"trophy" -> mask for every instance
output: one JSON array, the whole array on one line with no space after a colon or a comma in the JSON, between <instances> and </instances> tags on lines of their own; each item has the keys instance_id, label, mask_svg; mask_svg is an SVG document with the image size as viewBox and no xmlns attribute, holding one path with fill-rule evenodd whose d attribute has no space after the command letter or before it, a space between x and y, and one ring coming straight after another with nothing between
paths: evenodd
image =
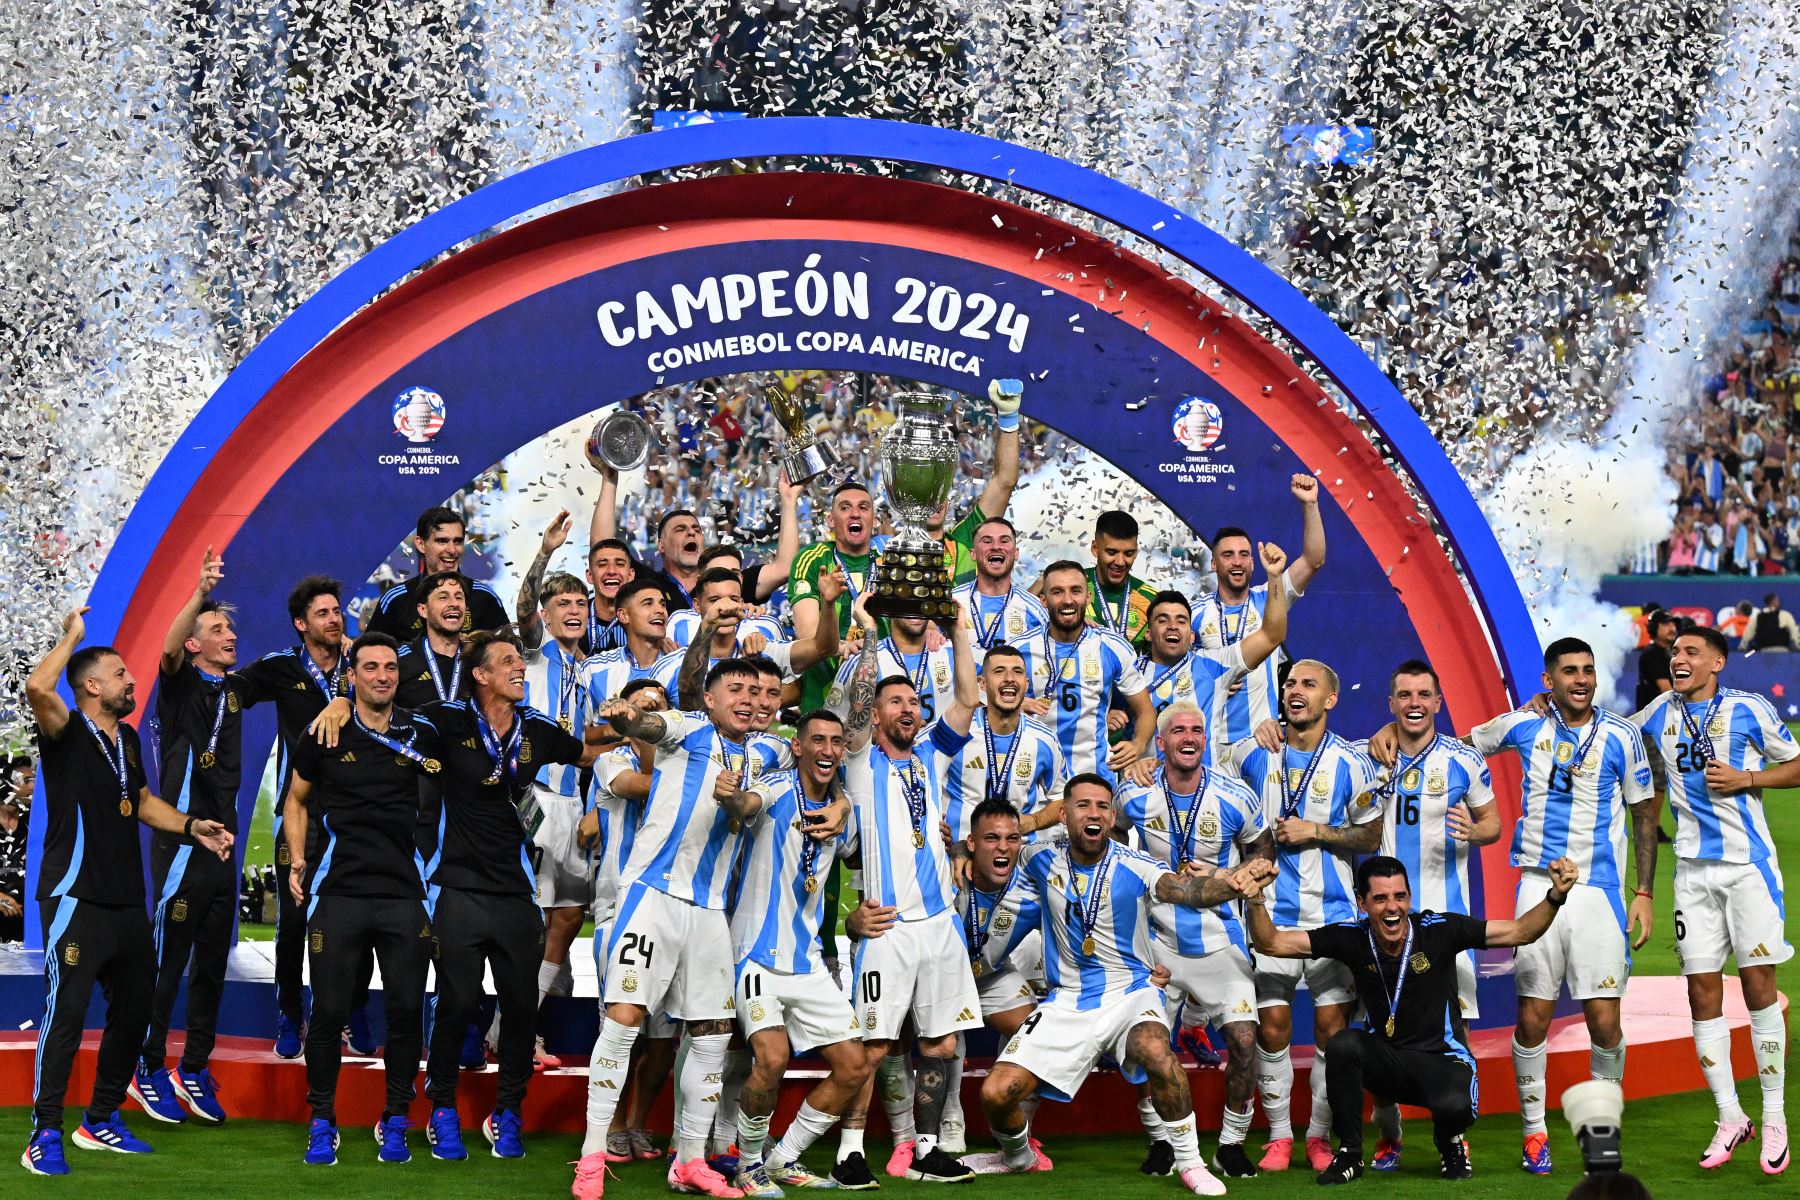
<instances>
[{"instance_id":1,"label":"trophy","mask_svg":"<svg viewBox=\"0 0 1800 1200\"><path fill-rule=\"evenodd\" d=\"M943 546L929 535L924 525L945 502L953 484L960 449L947 414L947 398L929 393L900 393L894 396L899 418L883 435L878 449L887 501L899 517L901 527L877 560L866 606L870 614L881 618L920 617L938 622L957 614Z\"/></svg>"},{"instance_id":2,"label":"trophy","mask_svg":"<svg viewBox=\"0 0 1800 1200\"><path fill-rule=\"evenodd\" d=\"M801 485L837 466L837 456L829 447L817 442L808 426L805 404L793 394L803 382L797 377L778 376L764 384L764 394L786 435L783 462L789 484Z\"/></svg>"},{"instance_id":3,"label":"trophy","mask_svg":"<svg viewBox=\"0 0 1800 1200\"><path fill-rule=\"evenodd\" d=\"M596 471L624 472L638 467L646 461L653 437L650 425L642 417L619 407L604 416L596 423L586 442L585 449L586 457Z\"/></svg>"}]
</instances>

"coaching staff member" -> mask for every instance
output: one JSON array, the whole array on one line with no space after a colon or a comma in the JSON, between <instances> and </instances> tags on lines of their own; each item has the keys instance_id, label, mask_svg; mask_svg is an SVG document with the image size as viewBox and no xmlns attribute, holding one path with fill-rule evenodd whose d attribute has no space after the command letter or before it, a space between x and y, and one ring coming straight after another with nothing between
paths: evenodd
<instances>
[{"instance_id":1,"label":"coaching staff member","mask_svg":"<svg viewBox=\"0 0 1800 1200\"><path fill-rule=\"evenodd\" d=\"M385 634L366 633L353 642L347 658L355 695L350 717L331 747L304 738L294 747L293 776L284 804L283 830L292 866L290 885L296 902L305 906L313 1008L305 1042L311 1124L305 1162L316 1165L335 1164L338 1139L334 1099L342 1054L341 1034L351 1009L359 966L372 947L381 968L388 1033L384 1053L387 1099L375 1136L383 1162L408 1162L407 1118L421 1051L423 994L433 943L414 843L422 780L442 774L440 738L430 720L394 705L399 679L397 644ZM317 864L304 861L308 826L315 816L325 833L325 846Z\"/></svg>"},{"instance_id":2,"label":"coaching staff member","mask_svg":"<svg viewBox=\"0 0 1800 1200\"><path fill-rule=\"evenodd\" d=\"M1443 1177L1463 1179L1472 1175L1463 1133L1475 1120L1477 1105L1475 1071L1459 1009L1455 959L1463 950L1527 945L1545 934L1578 877L1573 862L1561 857L1550 864L1551 885L1542 901L1516 920L1483 920L1458 914L1412 911L1410 888L1404 865L1393 857L1376 855L1358 867L1354 886L1363 917L1311 930L1276 930L1262 900L1246 903L1250 932L1258 954L1284 958L1331 957L1350 967L1369 1028L1347 1028L1331 1039L1328 1048L1328 1093L1340 1149L1318 1179L1319 1184L1345 1184L1363 1175L1363 1090L1391 1100L1423 1106L1432 1112Z\"/></svg>"},{"instance_id":3,"label":"coaching staff member","mask_svg":"<svg viewBox=\"0 0 1800 1200\"><path fill-rule=\"evenodd\" d=\"M127 1129L118 1115L149 1020L155 971L137 824L191 838L211 854L229 861L234 838L220 823L183 814L148 791L138 734L124 719L135 710L135 682L122 658L112 647L96 646L74 652L85 635L84 607L65 618L63 636L29 676L25 690L37 727L43 795L36 817L45 822L42 863L36 885L44 934L47 999L37 1047L31 1136L21 1160L35 1174L68 1174L62 1143L63 1101L94 985L98 983L109 1001L89 1107L72 1140L78 1148L141 1154L152 1150ZM64 669L77 708L72 714L55 688Z\"/></svg>"}]
</instances>

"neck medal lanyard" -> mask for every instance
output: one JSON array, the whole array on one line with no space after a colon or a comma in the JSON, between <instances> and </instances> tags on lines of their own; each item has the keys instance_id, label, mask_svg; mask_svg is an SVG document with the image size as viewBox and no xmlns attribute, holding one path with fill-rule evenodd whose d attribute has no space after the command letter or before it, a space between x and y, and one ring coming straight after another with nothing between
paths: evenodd
<instances>
[{"instance_id":1,"label":"neck medal lanyard","mask_svg":"<svg viewBox=\"0 0 1800 1200\"><path fill-rule=\"evenodd\" d=\"M1003 628L1006 611L1013 599L1017 589L1008 588L990 624L983 625L982 602L984 598L978 589L971 591L971 602L970 609L978 647L984 651L992 648Z\"/></svg>"},{"instance_id":2,"label":"neck medal lanyard","mask_svg":"<svg viewBox=\"0 0 1800 1200\"><path fill-rule=\"evenodd\" d=\"M1386 1036L1391 1039L1396 1031L1396 1016L1411 960L1415 929L1409 917L1406 939L1401 955L1394 987L1388 999L1388 1015L1385 1025ZM1374 964L1379 976L1381 959L1372 933L1372 926L1366 924L1365 931ZM1385 994L1385 977L1382 981Z\"/></svg>"},{"instance_id":3,"label":"neck medal lanyard","mask_svg":"<svg viewBox=\"0 0 1800 1200\"><path fill-rule=\"evenodd\" d=\"M1044 696L1053 695L1059 681L1065 678L1072 681L1078 673L1079 656L1081 647L1089 631L1084 627L1077 639L1070 647L1070 654L1064 655L1059 648L1062 644L1053 640L1050 625L1046 624L1042 630L1043 656L1046 679Z\"/></svg>"},{"instance_id":4,"label":"neck medal lanyard","mask_svg":"<svg viewBox=\"0 0 1800 1200\"><path fill-rule=\"evenodd\" d=\"M860 596L862 589L855 581L850 569L839 551L833 548L833 558L843 577L847 594L853 607Z\"/></svg>"},{"instance_id":5,"label":"neck medal lanyard","mask_svg":"<svg viewBox=\"0 0 1800 1200\"><path fill-rule=\"evenodd\" d=\"M131 816L127 765L122 727L110 746L103 733L87 714L77 710L83 721L115 775L119 786L119 810L122 816Z\"/></svg>"},{"instance_id":6,"label":"neck medal lanyard","mask_svg":"<svg viewBox=\"0 0 1800 1200\"><path fill-rule=\"evenodd\" d=\"M413 729L406 742L402 743L369 728L353 706L351 715L352 723L364 734L378 744L393 751L397 754L416 763L428 774L438 774L443 766L437 759L427 757L413 747L412 743L417 738L417 729Z\"/></svg>"},{"instance_id":7,"label":"neck medal lanyard","mask_svg":"<svg viewBox=\"0 0 1800 1200\"><path fill-rule=\"evenodd\" d=\"M1000 890L994 897L993 905L989 907L987 919L983 919L980 897L984 894L975 887L972 878L968 888L969 897L964 916L966 939L970 949L971 971L976 978L983 976L987 969L981 955L991 933L992 914L998 911L1000 905L1005 899L1019 873L1017 862Z\"/></svg>"},{"instance_id":8,"label":"neck medal lanyard","mask_svg":"<svg viewBox=\"0 0 1800 1200\"><path fill-rule=\"evenodd\" d=\"M1095 955L1097 944L1093 934L1098 923L1116 843L1108 839L1100 861L1093 870L1091 884L1086 886L1086 900L1084 905L1081 898L1084 890L1083 878L1077 871L1070 853L1071 883L1076 896L1070 901L1071 913L1082 935L1081 950L1083 955L1090 958Z\"/></svg>"},{"instance_id":9,"label":"neck medal lanyard","mask_svg":"<svg viewBox=\"0 0 1800 1200\"><path fill-rule=\"evenodd\" d=\"M1098 573L1097 567L1089 569L1089 576L1093 585L1094 607L1098 610L1105 628L1122 636L1126 636L1131 590L1130 575L1124 584L1116 615L1112 609L1105 595Z\"/></svg>"},{"instance_id":10,"label":"neck medal lanyard","mask_svg":"<svg viewBox=\"0 0 1800 1200\"><path fill-rule=\"evenodd\" d=\"M1571 774L1576 775L1583 774L1585 758L1597 738L1602 722L1598 713L1594 712L1590 717L1590 730L1585 740L1580 739L1564 719L1559 708L1553 702L1550 709L1560 731L1578 743L1578 748L1570 764Z\"/></svg>"},{"instance_id":11,"label":"neck medal lanyard","mask_svg":"<svg viewBox=\"0 0 1800 1200\"><path fill-rule=\"evenodd\" d=\"M556 712L558 725L566 732L574 732L576 712L578 661L574 655L563 650L560 644L553 641L549 644L552 656L559 669L559 681Z\"/></svg>"},{"instance_id":12,"label":"neck medal lanyard","mask_svg":"<svg viewBox=\"0 0 1800 1200\"><path fill-rule=\"evenodd\" d=\"M1228 646L1240 643L1246 634L1249 618L1252 608L1248 594L1240 605L1233 606L1239 608L1236 630L1232 631L1223 598L1215 594L1215 602L1219 611L1220 637L1223 645Z\"/></svg>"},{"instance_id":13,"label":"neck medal lanyard","mask_svg":"<svg viewBox=\"0 0 1800 1200\"><path fill-rule=\"evenodd\" d=\"M1324 757L1327 743L1322 740L1312 753L1311 759L1302 772L1297 790L1290 787L1291 773L1287 767L1288 749L1285 745L1282 750L1281 771L1283 791L1282 819L1296 817L1304 807L1310 785Z\"/></svg>"},{"instance_id":14,"label":"neck medal lanyard","mask_svg":"<svg viewBox=\"0 0 1800 1200\"><path fill-rule=\"evenodd\" d=\"M1691 743L1696 749L1702 762L1712 762L1715 758L1715 747L1711 737L1713 723L1719 712L1724 696L1723 690L1719 690L1704 711L1702 719L1697 726L1686 701L1678 701L1685 730Z\"/></svg>"},{"instance_id":15,"label":"neck medal lanyard","mask_svg":"<svg viewBox=\"0 0 1800 1200\"><path fill-rule=\"evenodd\" d=\"M801 857L801 869L804 890L809 895L816 893L820 886L816 873L818 860L822 852L823 843L805 833L805 813L817 812L831 803L831 791L828 785L825 798L815 805L811 803L805 792L804 786L797 773L794 784L802 816L801 829L802 848Z\"/></svg>"},{"instance_id":16,"label":"neck medal lanyard","mask_svg":"<svg viewBox=\"0 0 1800 1200\"><path fill-rule=\"evenodd\" d=\"M1436 747L1442 734L1434 734L1433 738L1419 754L1410 758L1396 749L1396 761L1386 784L1382 791L1389 795L1397 794L1404 785L1404 780L1407 773L1419 768Z\"/></svg>"},{"instance_id":17,"label":"neck medal lanyard","mask_svg":"<svg viewBox=\"0 0 1800 1200\"><path fill-rule=\"evenodd\" d=\"M719 731L718 742L721 759L725 770L738 773L740 790L746 789L749 783L748 774L749 757L748 734L744 745L740 747L735 746ZM728 824L729 831L734 834L741 832L742 820L736 817L730 817ZM733 753L735 749L737 756L734 762Z\"/></svg>"},{"instance_id":18,"label":"neck medal lanyard","mask_svg":"<svg viewBox=\"0 0 1800 1200\"><path fill-rule=\"evenodd\" d=\"M512 725L504 738L497 736L483 712L476 710L478 731L490 762L491 770L484 782L489 785L501 783L504 776L510 793L517 781L523 738L523 720L515 709Z\"/></svg>"},{"instance_id":19,"label":"neck medal lanyard","mask_svg":"<svg viewBox=\"0 0 1800 1200\"><path fill-rule=\"evenodd\" d=\"M985 739L988 770L986 779L985 794L989 799L1003 800L1009 797L1012 770L1025 736L1025 728L1022 719L1012 734L1012 741L1003 763L999 760L996 739L992 726L991 719L983 708L981 718Z\"/></svg>"},{"instance_id":20,"label":"neck medal lanyard","mask_svg":"<svg viewBox=\"0 0 1800 1200\"><path fill-rule=\"evenodd\" d=\"M1183 799L1169 787L1165 772L1158 770L1158 785L1163 790L1170 812L1173 839L1170 848L1171 870L1179 870L1198 863L1197 855L1192 846L1192 838L1203 803L1206 790L1210 783L1210 773L1201 767L1199 785L1187 796L1186 823L1182 822L1182 812L1176 806L1176 799Z\"/></svg>"},{"instance_id":21,"label":"neck medal lanyard","mask_svg":"<svg viewBox=\"0 0 1800 1200\"><path fill-rule=\"evenodd\" d=\"M924 829L926 814L926 789L924 780L919 776L917 761L916 757L903 760L890 760L902 776L902 787L906 800L913 833L912 840L915 850L923 850L927 844Z\"/></svg>"},{"instance_id":22,"label":"neck medal lanyard","mask_svg":"<svg viewBox=\"0 0 1800 1200\"><path fill-rule=\"evenodd\" d=\"M340 652L337 666L328 674L320 669L314 660L307 645L303 642L296 652L299 659L310 678L329 702L337 697L338 691L333 680L339 673L343 665L343 658Z\"/></svg>"},{"instance_id":23,"label":"neck medal lanyard","mask_svg":"<svg viewBox=\"0 0 1800 1200\"><path fill-rule=\"evenodd\" d=\"M931 682L929 671L929 652L921 646L918 659L918 666L916 671L909 669L906 662L906 657L899 649L893 638L889 636L884 641L884 647L900 668L900 673L907 676L915 688L915 693L922 697L926 692L927 684ZM935 697L935 687L932 693Z\"/></svg>"},{"instance_id":24,"label":"neck medal lanyard","mask_svg":"<svg viewBox=\"0 0 1800 1200\"><path fill-rule=\"evenodd\" d=\"M1149 689L1153 702L1162 698L1161 689L1182 669L1190 663L1194 656L1194 652L1190 650L1174 663L1166 666L1156 666L1147 654L1139 666L1140 672L1147 666L1154 667L1153 677ZM1174 695L1173 689L1170 695L1162 701L1165 705L1173 701Z\"/></svg>"},{"instance_id":25,"label":"neck medal lanyard","mask_svg":"<svg viewBox=\"0 0 1800 1200\"><path fill-rule=\"evenodd\" d=\"M450 701L456 699L460 685L460 665L462 645L459 637L450 669L449 682L447 689L437 663L437 654L431 643L428 634L421 639L421 647L436 694L440 701Z\"/></svg>"},{"instance_id":26,"label":"neck medal lanyard","mask_svg":"<svg viewBox=\"0 0 1800 1200\"><path fill-rule=\"evenodd\" d=\"M216 678L219 685L219 689L211 726L206 747L199 756L200 769L207 770L214 768L217 762L216 753L222 725L227 709L229 686L224 676L213 677L202 672L201 677L210 684Z\"/></svg>"}]
</instances>

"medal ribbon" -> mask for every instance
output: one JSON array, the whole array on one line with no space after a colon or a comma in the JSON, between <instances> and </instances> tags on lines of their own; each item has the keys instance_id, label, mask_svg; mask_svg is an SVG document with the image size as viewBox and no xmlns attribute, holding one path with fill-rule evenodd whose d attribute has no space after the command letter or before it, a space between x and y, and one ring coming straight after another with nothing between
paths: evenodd
<instances>
[{"instance_id":1,"label":"medal ribbon","mask_svg":"<svg viewBox=\"0 0 1800 1200\"><path fill-rule=\"evenodd\" d=\"M1281 764L1281 779L1283 790L1282 815L1284 819L1296 816L1304 806L1309 787L1322 761L1329 743L1323 740L1312 754L1311 760L1303 770L1298 790L1290 790L1288 785L1289 773L1287 766L1288 749L1283 746Z\"/></svg>"},{"instance_id":2,"label":"medal ribbon","mask_svg":"<svg viewBox=\"0 0 1800 1200\"><path fill-rule=\"evenodd\" d=\"M926 814L926 789L924 781L917 775L917 763L915 757L902 760L890 760L903 776L903 789L913 830L920 837L925 836L924 826Z\"/></svg>"},{"instance_id":3,"label":"medal ribbon","mask_svg":"<svg viewBox=\"0 0 1800 1200\"><path fill-rule=\"evenodd\" d=\"M1015 730L1004 763L998 765L998 755L995 736L984 707L981 717L988 759L988 769L985 792L989 799L1006 799L1010 792L1010 780L1012 768L1025 737L1023 721Z\"/></svg>"},{"instance_id":4,"label":"medal ribbon","mask_svg":"<svg viewBox=\"0 0 1800 1200\"><path fill-rule=\"evenodd\" d=\"M972 590L970 596L972 602L970 606L972 620L975 628L977 646L983 650L991 649L1004 624L1005 613L1016 593L1016 589L1009 588L990 624L984 628L982 621L982 610L981 603L984 598L979 591Z\"/></svg>"},{"instance_id":5,"label":"medal ribbon","mask_svg":"<svg viewBox=\"0 0 1800 1200\"><path fill-rule=\"evenodd\" d=\"M1057 643L1051 636L1050 627L1047 623L1042 630L1044 662L1047 675L1045 696L1055 692L1058 681L1062 678L1062 664L1067 661L1074 661L1078 663L1080 649L1088 634L1088 629L1084 628L1071 648L1070 654L1064 655L1056 648L1062 643Z\"/></svg>"},{"instance_id":6,"label":"medal ribbon","mask_svg":"<svg viewBox=\"0 0 1800 1200\"><path fill-rule=\"evenodd\" d=\"M1715 748L1710 735L1711 724L1718 714L1724 697L1720 690L1706 708L1701 722L1696 726L1687 702L1678 700L1684 726L1691 742L1698 750L1703 761L1712 761L1715 757Z\"/></svg>"},{"instance_id":7,"label":"medal ribbon","mask_svg":"<svg viewBox=\"0 0 1800 1200\"><path fill-rule=\"evenodd\" d=\"M450 670L449 683L447 690L437 663L437 655L427 636L421 639L421 646L434 688L439 700L448 701L455 699L460 687L460 664L462 645L459 637Z\"/></svg>"},{"instance_id":8,"label":"medal ribbon","mask_svg":"<svg viewBox=\"0 0 1800 1200\"><path fill-rule=\"evenodd\" d=\"M901 653L892 637L884 638L884 647L899 666L901 673L907 676L912 683L917 694L921 696L925 694L927 683L931 682L929 672L929 652L922 647L919 653L918 666L916 672L908 668L905 655ZM935 686L932 692L935 698Z\"/></svg>"},{"instance_id":9,"label":"medal ribbon","mask_svg":"<svg viewBox=\"0 0 1800 1200\"><path fill-rule=\"evenodd\" d=\"M846 591L852 604L860 597L861 591L840 552L834 548L833 557L840 572L844 578Z\"/></svg>"},{"instance_id":10,"label":"medal ribbon","mask_svg":"<svg viewBox=\"0 0 1800 1200\"><path fill-rule=\"evenodd\" d=\"M329 701L335 699L338 693L332 678L337 675L343 666L343 659L340 653L339 664L329 676L321 670L314 661L304 642L296 651L297 656L315 684Z\"/></svg>"},{"instance_id":11,"label":"medal ribbon","mask_svg":"<svg viewBox=\"0 0 1800 1200\"><path fill-rule=\"evenodd\" d=\"M1071 871L1071 889L1077 893L1071 903L1072 914L1081 933L1083 945L1092 939L1093 931L1097 927L1103 894L1108 878L1116 843L1108 838L1102 859L1094 868L1085 902L1073 884L1078 877L1072 855L1069 859Z\"/></svg>"},{"instance_id":12,"label":"medal ribbon","mask_svg":"<svg viewBox=\"0 0 1800 1200\"><path fill-rule=\"evenodd\" d=\"M1560 710L1552 703L1551 712L1561 732L1567 735L1578 743L1578 748L1570 764L1571 773L1578 773L1585 758L1597 738L1602 723L1597 712L1590 716L1590 731L1585 740L1580 739L1562 717Z\"/></svg>"},{"instance_id":13,"label":"medal ribbon","mask_svg":"<svg viewBox=\"0 0 1800 1200\"><path fill-rule=\"evenodd\" d=\"M993 904L988 907L989 920L982 921L980 898L985 894L978 890L971 881L969 888L969 901L963 918L972 962L979 960L991 932L992 915L1004 900L1019 874L1017 863L998 893L994 895Z\"/></svg>"},{"instance_id":14,"label":"medal ribbon","mask_svg":"<svg viewBox=\"0 0 1800 1200\"><path fill-rule=\"evenodd\" d=\"M412 746L417 737L417 727L412 727L407 740L403 743L369 728L362 720L359 714L353 706L351 716L353 724L371 740L405 758L417 763L429 773L435 774L439 768L435 759L429 759Z\"/></svg>"},{"instance_id":15,"label":"medal ribbon","mask_svg":"<svg viewBox=\"0 0 1800 1200\"><path fill-rule=\"evenodd\" d=\"M122 734L111 742L110 747L107 738L87 714L77 709L83 721L118 780L121 802L129 800L128 770Z\"/></svg>"},{"instance_id":16,"label":"medal ribbon","mask_svg":"<svg viewBox=\"0 0 1800 1200\"><path fill-rule=\"evenodd\" d=\"M203 680L210 683L217 679L219 689L212 724L205 750L201 756L200 766L204 769L216 762L216 751L228 701L228 688L224 676L211 676L204 672L199 672Z\"/></svg>"},{"instance_id":17,"label":"medal ribbon","mask_svg":"<svg viewBox=\"0 0 1800 1200\"><path fill-rule=\"evenodd\" d=\"M1088 575L1093 587L1094 606L1098 611L1106 628L1124 637L1128 618L1131 589L1129 574L1123 590L1116 617L1104 594L1096 568L1089 568Z\"/></svg>"},{"instance_id":18,"label":"medal ribbon","mask_svg":"<svg viewBox=\"0 0 1800 1200\"><path fill-rule=\"evenodd\" d=\"M574 655L564 651L560 644L552 641L550 645L553 658L559 669L558 689L556 710L552 715L560 720L566 720L565 729L573 729L576 715L576 688L578 663Z\"/></svg>"},{"instance_id":19,"label":"medal ribbon","mask_svg":"<svg viewBox=\"0 0 1800 1200\"><path fill-rule=\"evenodd\" d=\"M482 712L475 711L478 731L491 764L491 772L483 782L490 785L501 783L503 774L509 786L517 782L524 722L519 712L515 709L512 725L504 739L498 737Z\"/></svg>"},{"instance_id":20,"label":"medal ribbon","mask_svg":"<svg viewBox=\"0 0 1800 1200\"><path fill-rule=\"evenodd\" d=\"M800 876L802 880L809 879L815 874L817 861L823 849L823 844L805 832L805 813L819 811L830 804L830 793L828 788L826 798L816 805L810 802L805 792L804 787L796 771L794 783L802 817L800 834L802 843Z\"/></svg>"},{"instance_id":21,"label":"medal ribbon","mask_svg":"<svg viewBox=\"0 0 1800 1200\"><path fill-rule=\"evenodd\" d=\"M1393 795L1398 793L1402 778L1406 772L1419 767L1437 746L1442 734L1434 734L1433 739L1418 755L1410 759L1396 749L1396 761L1386 785L1381 789L1385 794Z\"/></svg>"},{"instance_id":22,"label":"medal ribbon","mask_svg":"<svg viewBox=\"0 0 1800 1200\"><path fill-rule=\"evenodd\" d=\"M1394 1032L1398 1007L1410 965L1415 929L1409 917L1407 933L1392 994L1388 998L1388 1016L1386 1024L1387 1036L1391 1038ZM1380 965L1381 961L1370 925L1365 925L1365 933L1378 976L1381 976ZM1387 991L1385 977L1381 978L1385 995Z\"/></svg>"},{"instance_id":23,"label":"medal ribbon","mask_svg":"<svg viewBox=\"0 0 1800 1200\"><path fill-rule=\"evenodd\" d=\"M1157 776L1158 786L1163 790L1170 813L1173 837L1170 848L1171 869L1179 871L1184 862L1194 859L1192 837L1205 794L1210 782L1210 773L1201 767L1199 786L1185 798L1188 803L1186 825L1181 824L1181 811L1176 808L1175 799L1182 798L1169 787L1164 771L1159 769Z\"/></svg>"}]
</instances>

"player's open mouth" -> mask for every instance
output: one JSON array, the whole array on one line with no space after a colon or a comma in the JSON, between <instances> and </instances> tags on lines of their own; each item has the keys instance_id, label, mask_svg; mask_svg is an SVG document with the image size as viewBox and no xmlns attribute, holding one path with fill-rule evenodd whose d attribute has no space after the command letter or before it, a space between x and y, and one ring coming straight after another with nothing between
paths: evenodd
<instances>
[{"instance_id":1,"label":"player's open mouth","mask_svg":"<svg viewBox=\"0 0 1800 1200\"><path fill-rule=\"evenodd\" d=\"M651 629L660 631L666 627L667 619L666 615L656 615L648 618L648 623Z\"/></svg>"},{"instance_id":2,"label":"player's open mouth","mask_svg":"<svg viewBox=\"0 0 1800 1200\"><path fill-rule=\"evenodd\" d=\"M754 710L747 708L734 708L732 712L737 721L747 726L752 723L754 716Z\"/></svg>"},{"instance_id":3,"label":"player's open mouth","mask_svg":"<svg viewBox=\"0 0 1800 1200\"><path fill-rule=\"evenodd\" d=\"M1384 928L1391 930L1397 930L1403 922L1403 918L1401 914L1388 914L1381 917L1381 922Z\"/></svg>"},{"instance_id":4,"label":"player's open mouth","mask_svg":"<svg viewBox=\"0 0 1800 1200\"><path fill-rule=\"evenodd\" d=\"M220 648L223 655L230 656L235 656L237 643L234 640L222 643Z\"/></svg>"},{"instance_id":5,"label":"player's open mouth","mask_svg":"<svg viewBox=\"0 0 1800 1200\"><path fill-rule=\"evenodd\" d=\"M525 674L522 670L508 677L508 683L510 687L522 688L525 681Z\"/></svg>"},{"instance_id":6,"label":"player's open mouth","mask_svg":"<svg viewBox=\"0 0 1800 1200\"><path fill-rule=\"evenodd\" d=\"M1001 684L996 688L997 698L1010 704L1019 700L1021 695L1021 689L1016 684Z\"/></svg>"},{"instance_id":7,"label":"player's open mouth","mask_svg":"<svg viewBox=\"0 0 1800 1200\"><path fill-rule=\"evenodd\" d=\"M1307 711L1308 703L1305 698L1297 696L1288 700L1286 704L1286 708L1289 713L1297 715L1303 714Z\"/></svg>"},{"instance_id":8,"label":"player's open mouth","mask_svg":"<svg viewBox=\"0 0 1800 1200\"><path fill-rule=\"evenodd\" d=\"M990 552L986 557L985 561L987 565L997 570L1005 568L1007 557L1004 552Z\"/></svg>"},{"instance_id":9,"label":"player's open mouth","mask_svg":"<svg viewBox=\"0 0 1800 1200\"><path fill-rule=\"evenodd\" d=\"M444 610L444 617L446 622L454 626L460 626L464 616L464 611L459 607L455 607Z\"/></svg>"},{"instance_id":10,"label":"player's open mouth","mask_svg":"<svg viewBox=\"0 0 1800 1200\"><path fill-rule=\"evenodd\" d=\"M1692 673L1691 667L1685 664L1677 664L1671 666L1671 678L1674 680L1684 680L1690 677Z\"/></svg>"},{"instance_id":11,"label":"player's open mouth","mask_svg":"<svg viewBox=\"0 0 1800 1200\"><path fill-rule=\"evenodd\" d=\"M997 854L990 863L991 871L997 878L1002 879L1009 875L1013 867L1013 861L1011 856L1007 854Z\"/></svg>"},{"instance_id":12,"label":"player's open mouth","mask_svg":"<svg viewBox=\"0 0 1800 1200\"><path fill-rule=\"evenodd\" d=\"M855 537L860 536L866 527L860 519L854 519L846 522L846 532L848 536Z\"/></svg>"},{"instance_id":13,"label":"player's open mouth","mask_svg":"<svg viewBox=\"0 0 1800 1200\"><path fill-rule=\"evenodd\" d=\"M600 585L602 589L616 589L622 586L626 581L622 575L614 573L604 573L600 578Z\"/></svg>"},{"instance_id":14,"label":"player's open mouth","mask_svg":"<svg viewBox=\"0 0 1800 1200\"><path fill-rule=\"evenodd\" d=\"M695 538L686 540L681 543L681 548L684 554L689 554L698 555L702 547L699 539Z\"/></svg>"},{"instance_id":15,"label":"player's open mouth","mask_svg":"<svg viewBox=\"0 0 1800 1200\"><path fill-rule=\"evenodd\" d=\"M1423 709L1408 709L1403 714L1403 719L1409 722L1419 722L1424 720L1427 715Z\"/></svg>"},{"instance_id":16,"label":"player's open mouth","mask_svg":"<svg viewBox=\"0 0 1800 1200\"><path fill-rule=\"evenodd\" d=\"M1103 826L1098 822L1087 822L1082 827L1082 831L1085 837L1096 839L1102 838L1104 834Z\"/></svg>"}]
</instances>

